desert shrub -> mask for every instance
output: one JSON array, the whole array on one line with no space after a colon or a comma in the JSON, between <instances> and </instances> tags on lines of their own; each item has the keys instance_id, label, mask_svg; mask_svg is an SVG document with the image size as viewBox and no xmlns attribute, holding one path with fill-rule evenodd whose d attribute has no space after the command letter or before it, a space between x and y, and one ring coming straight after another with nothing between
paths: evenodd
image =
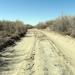
<instances>
[{"instance_id":1,"label":"desert shrub","mask_svg":"<svg viewBox=\"0 0 75 75\"><path fill-rule=\"evenodd\" d=\"M56 20L51 20L46 22L37 24L36 27L36 28L41 29L46 29L47 27L51 28L49 29L56 32L62 33L66 35L71 35L69 36L75 37L75 16L62 16L55 19Z\"/></svg>"},{"instance_id":2,"label":"desert shrub","mask_svg":"<svg viewBox=\"0 0 75 75\"><path fill-rule=\"evenodd\" d=\"M44 28L48 27L46 23L41 23L43 22L39 23L35 26L35 27L39 29L46 29Z\"/></svg>"},{"instance_id":3,"label":"desert shrub","mask_svg":"<svg viewBox=\"0 0 75 75\"><path fill-rule=\"evenodd\" d=\"M31 29L35 27L29 24L26 24L26 28L29 29Z\"/></svg>"},{"instance_id":4,"label":"desert shrub","mask_svg":"<svg viewBox=\"0 0 75 75\"><path fill-rule=\"evenodd\" d=\"M1 49L5 48L7 46L13 45L15 41L20 40L20 38L24 36L26 34L27 30L27 29L24 23L20 21L0 21L0 52L1 50Z\"/></svg>"},{"instance_id":5,"label":"desert shrub","mask_svg":"<svg viewBox=\"0 0 75 75\"><path fill-rule=\"evenodd\" d=\"M9 37L13 35L22 34L20 33L24 33L28 30L27 29L24 24L20 21L13 22L11 21L0 21L0 36L7 37L5 36ZM3 35L2 36L2 34L3 34Z\"/></svg>"},{"instance_id":6,"label":"desert shrub","mask_svg":"<svg viewBox=\"0 0 75 75\"><path fill-rule=\"evenodd\" d=\"M70 35L74 37L75 35L75 17L73 16L63 16L63 17L56 19L53 24L53 31L62 32L67 35Z\"/></svg>"}]
</instances>

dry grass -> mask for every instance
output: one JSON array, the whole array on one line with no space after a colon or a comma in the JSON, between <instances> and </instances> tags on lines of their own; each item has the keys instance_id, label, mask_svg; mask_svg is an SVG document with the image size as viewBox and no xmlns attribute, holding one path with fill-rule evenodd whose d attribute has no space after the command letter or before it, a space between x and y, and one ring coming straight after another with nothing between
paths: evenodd
<instances>
[{"instance_id":1,"label":"dry grass","mask_svg":"<svg viewBox=\"0 0 75 75\"><path fill-rule=\"evenodd\" d=\"M36 25L36 28L40 29L44 29L48 27L50 28L50 30L58 32L66 35L71 35L69 36L75 37L75 16L60 16L62 17L58 17L57 19L45 22L46 23L40 23Z\"/></svg>"},{"instance_id":2,"label":"dry grass","mask_svg":"<svg viewBox=\"0 0 75 75\"><path fill-rule=\"evenodd\" d=\"M23 22L19 21L11 22L13 21L0 21L0 52L1 50L2 49L10 45L14 44L15 41L20 40L20 38L24 36L26 34L27 30L27 29Z\"/></svg>"}]
</instances>

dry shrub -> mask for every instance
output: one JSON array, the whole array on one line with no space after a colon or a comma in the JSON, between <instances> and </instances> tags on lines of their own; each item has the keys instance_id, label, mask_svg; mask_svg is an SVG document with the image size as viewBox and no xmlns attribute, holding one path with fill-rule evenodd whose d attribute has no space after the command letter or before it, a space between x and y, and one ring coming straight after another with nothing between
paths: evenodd
<instances>
[{"instance_id":1,"label":"dry shrub","mask_svg":"<svg viewBox=\"0 0 75 75\"><path fill-rule=\"evenodd\" d=\"M45 22L46 23L40 23L36 25L36 28L40 29L44 29L48 27L50 28L50 30L58 32L66 35L71 35L69 36L75 37L75 16L60 16L62 17L58 17L57 19Z\"/></svg>"},{"instance_id":2,"label":"dry shrub","mask_svg":"<svg viewBox=\"0 0 75 75\"><path fill-rule=\"evenodd\" d=\"M15 41L20 40L20 38L24 36L26 34L27 30L27 29L23 22L19 21L14 21L16 22L10 21L0 21L0 52L1 50L2 49L8 46L13 45Z\"/></svg>"}]
</instances>

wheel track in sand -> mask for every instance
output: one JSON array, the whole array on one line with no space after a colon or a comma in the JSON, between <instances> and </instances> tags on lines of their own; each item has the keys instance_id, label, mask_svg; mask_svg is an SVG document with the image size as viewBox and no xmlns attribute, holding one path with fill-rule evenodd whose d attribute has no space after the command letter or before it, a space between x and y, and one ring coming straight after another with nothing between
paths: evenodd
<instances>
[{"instance_id":1,"label":"wheel track in sand","mask_svg":"<svg viewBox=\"0 0 75 75\"><path fill-rule=\"evenodd\" d=\"M39 54L37 56L39 56L40 53L40 57L39 57L41 61L40 61L41 64L35 64L38 65L38 66L41 65L39 68L42 73L41 73L38 71L38 72L36 72L36 74L33 75L74 75L71 69L72 66L71 66L70 61L69 61L66 59L67 57L61 52L61 50L59 50L59 48L46 35L40 32L36 34L42 34L36 38L38 38L39 42L38 42L38 50L39 50ZM48 52L52 52L48 55ZM37 61L39 61L36 57L35 59L37 59ZM47 43L48 44L48 46L45 43ZM47 52L47 50L49 51ZM42 65L44 63L44 65ZM36 70L38 70L38 68ZM37 74L39 72L39 74ZM48 49L47 48L48 47ZM43 58L45 58L43 59ZM50 64L50 63L52 63ZM41 67L43 67L41 68ZM37 54L37 53L36 53ZM46 53L47 53L47 54ZM48 56L47 56L48 55ZM54 59L54 60L53 60ZM52 67L52 68L51 67Z\"/></svg>"},{"instance_id":2,"label":"wheel track in sand","mask_svg":"<svg viewBox=\"0 0 75 75\"><path fill-rule=\"evenodd\" d=\"M39 31L33 31L34 36L33 34L34 37L35 35L34 41L30 49L25 53L21 54L23 57L23 58L24 59L19 59L20 57L21 58L19 54L19 56L18 60L16 63L22 62L19 66L17 71L16 69L16 73L14 70L15 73L12 72L12 74L7 74L9 73L5 74L0 74L1 75L74 75L72 71L72 67L71 69L72 66L70 61L71 60L67 58L69 57L67 57L62 53L61 48L60 48L49 38L43 33ZM16 60L17 59L13 59L11 60L15 60L14 62L16 61ZM20 52L22 52L26 51L24 50L22 51ZM10 57L9 54L8 55L7 53L8 57ZM15 58L17 56L16 54ZM8 50L11 51L13 50ZM11 56L13 56L12 54Z\"/></svg>"},{"instance_id":3,"label":"wheel track in sand","mask_svg":"<svg viewBox=\"0 0 75 75\"><path fill-rule=\"evenodd\" d=\"M35 40L33 46L33 48L32 46L30 50L32 50L28 53L26 54L28 54L27 57L25 57L24 61L26 62L25 65L27 66L22 66L25 64L22 64L21 69L20 67L19 72L22 68L22 71L17 73L16 75L33 75L34 72L36 72L32 69L34 65L34 61L33 63L34 59L35 53L36 39L36 32L34 32Z\"/></svg>"}]
</instances>

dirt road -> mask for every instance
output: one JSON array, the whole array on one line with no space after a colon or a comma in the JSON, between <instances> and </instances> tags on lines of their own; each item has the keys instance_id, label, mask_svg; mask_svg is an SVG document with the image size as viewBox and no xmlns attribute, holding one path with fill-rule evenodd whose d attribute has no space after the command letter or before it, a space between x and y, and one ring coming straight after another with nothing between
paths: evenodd
<instances>
[{"instance_id":1,"label":"dirt road","mask_svg":"<svg viewBox=\"0 0 75 75\"><path fill-rule=\"evenodd\" d=\"M0 52L0 75L75 75L75 56L74 58L75 53L74 48L75 50L75 44L74 42L75 40L69 37L58 35L60 34L56 34L52 32L42 31L43 30L32 29L34 30L29 30L26 36L27 37L22 38L21 41L18 42L17 41L15 46L9 47L2 52Z\"/></svg>"}]
</instances>

